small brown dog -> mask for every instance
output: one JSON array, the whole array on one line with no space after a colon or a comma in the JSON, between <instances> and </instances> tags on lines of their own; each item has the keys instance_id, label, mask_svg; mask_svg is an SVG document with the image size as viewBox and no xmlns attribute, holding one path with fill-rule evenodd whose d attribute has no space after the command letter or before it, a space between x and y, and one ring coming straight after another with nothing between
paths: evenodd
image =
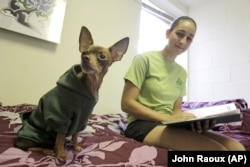
<instances>
[{"instance_id":1,"label":"small brown dog","mask_svg":"<svg viewBox=\"0 0 250 167\"><path fill-rule=\"evenodd\" d=\"M76 151L80 151L83 149L77 143L78 132L84 130L87 125L88 118L98 100L98 91L101 85L104 76L113 62L121 60L121 59L126 52L129 44L129 38L127 37L120 40L108 48L101 47L93 44L92 36L89 30L83 26L81 29L79 40L79 49L81 53L81 65L75 65L62 75L57 82L57 86L40 98L38 106L31 112L25 113L21 115L23 124L22 128L18 131L17 138L15 145L17 147L26 150L44 153L48 155L53 155L59 158L66 159L64 152L65 137L72 136L73 147Z\"/></svg>"}]
</instances>

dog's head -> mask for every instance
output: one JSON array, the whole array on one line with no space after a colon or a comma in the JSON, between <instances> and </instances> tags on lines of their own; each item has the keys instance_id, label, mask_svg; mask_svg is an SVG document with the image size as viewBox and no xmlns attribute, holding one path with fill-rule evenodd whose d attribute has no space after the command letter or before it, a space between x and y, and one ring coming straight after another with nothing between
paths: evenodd
<instances>
[{"instance_id":1,"label":"dog's head","mask_svg":"<svg viewBox=\"0 0 250 167\"><path fill-rule=\"evenodd\" d=\"M104 74L107 72L108 68L113 62L121 60L123 56L126 52L129 44L129 38L127 37L120 40L111 46L107 48L100 46L94 45L94 40L93 42L92 36L90 32L87 28L83 26L80 33L79 40L79 50L81 53L81 57L82 61L81 63L82 69L84 73L93 74Z\"/></svg>"}]
</instances>

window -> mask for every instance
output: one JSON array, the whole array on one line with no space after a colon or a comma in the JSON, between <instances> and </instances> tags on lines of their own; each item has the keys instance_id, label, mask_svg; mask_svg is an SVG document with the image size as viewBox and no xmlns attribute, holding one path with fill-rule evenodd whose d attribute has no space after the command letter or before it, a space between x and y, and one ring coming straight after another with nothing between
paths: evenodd
<instances>
[{"instance_id":1,"label":"window","mask_svg":"<svg viewBox=\"0 0 250 167\"><path fill-rule=\"evenodd\" d=\"M165 45L167 41L166 36L165 38L166 31L169 27L169 24L166 23L157 18L151 14L144 10L141 10L140 30L139 37L138 51L139 53L150 50L161 50Z\"/></svg>"}]
</instances>

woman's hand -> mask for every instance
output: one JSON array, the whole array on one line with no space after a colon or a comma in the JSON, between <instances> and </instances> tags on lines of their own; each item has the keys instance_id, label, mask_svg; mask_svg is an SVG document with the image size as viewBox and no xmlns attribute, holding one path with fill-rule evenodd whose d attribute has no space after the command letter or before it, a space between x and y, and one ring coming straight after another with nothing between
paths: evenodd
<instances>
[{"instance_id":1,"label":"woman's hand","mask_svg":"<svg viewBox=\"0 0 250 167\"><path fill-rule=\"evenodd\" d=\"M215 127L215 120L206 120L202 122L198 121L193 123L191 123L191 129L193 132L202 133L206 132L206 131Z\"/></svg>"}]
</instances>

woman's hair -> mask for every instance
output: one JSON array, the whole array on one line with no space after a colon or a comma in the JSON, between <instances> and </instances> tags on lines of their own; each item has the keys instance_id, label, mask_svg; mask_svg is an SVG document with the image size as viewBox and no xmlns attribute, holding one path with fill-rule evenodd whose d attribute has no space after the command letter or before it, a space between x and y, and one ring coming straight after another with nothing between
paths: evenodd
<instances>
[{"instance_id":1,"label":"woman's hair","mask_svg":"<svg viewBox=\"0 0 250 167\"><path fill-rule=\"evenodd\" d=\"M170 27L170 31L171 31L178 25L180 21L185 20L187 20L193 22L193 23L195 26L196 29L197 25L195 21L195 20L188 16L182 16L178 18L173 21Z\"/></svg>"}]
</instances>

